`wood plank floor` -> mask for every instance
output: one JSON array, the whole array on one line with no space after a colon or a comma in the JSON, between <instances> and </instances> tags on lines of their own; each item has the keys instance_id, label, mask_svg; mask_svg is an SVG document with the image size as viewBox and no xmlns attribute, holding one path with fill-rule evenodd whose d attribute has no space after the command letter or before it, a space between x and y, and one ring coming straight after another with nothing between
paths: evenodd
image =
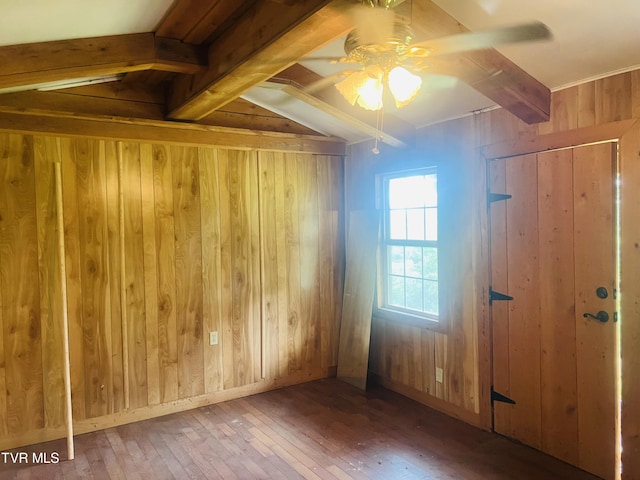
<instances>
[{"instance_id":1,"label":"wood plank floor","mask_svg":"<svg viewBox=\"0 0 640 480\"><path fill-rule=\"evenodd\" d=\"M592 480L596 478L539 452L460 422L387 390L376 387L365 393L334 379L327 379L111 429L76 436L76 460L46 465L13 465L0 463L0 478L5 479L259 479L265 478L282 479L499 479ZM14 452L57 452L64 457L65 442L61 440L18 450Z\"/></svg>"}]
</instances>

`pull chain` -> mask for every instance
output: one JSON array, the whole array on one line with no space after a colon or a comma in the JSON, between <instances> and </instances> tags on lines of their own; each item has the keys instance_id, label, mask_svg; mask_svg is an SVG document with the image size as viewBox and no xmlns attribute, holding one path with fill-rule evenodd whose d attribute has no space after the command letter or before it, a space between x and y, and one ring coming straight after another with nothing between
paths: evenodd
<instances>
[{"instance_id":1,"label":"pull chain","mask_svg":"<svg viewBox=\"0 0 640 480\"><path fill-rule=\"evenodd\" d=\"M378 155L380 152L378 147L380 138L382 140L382 133L384 117L383 116L383 107L377 111L376 122L376 128L374 146L372 150L372 154Z\"/></svg>"}]
</instances>

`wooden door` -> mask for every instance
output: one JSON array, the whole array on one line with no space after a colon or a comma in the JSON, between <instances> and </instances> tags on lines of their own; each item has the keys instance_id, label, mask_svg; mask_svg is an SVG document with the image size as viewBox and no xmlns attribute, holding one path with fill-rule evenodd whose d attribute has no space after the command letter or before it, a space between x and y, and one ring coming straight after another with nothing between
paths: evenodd
<instances>
[{"instance_id":1,"label":"wooden door","mask_svg":"<svg viewBox=\"0 0 640 480\"><path fill-rule=\"evenodd\" d=\"M618 453L617 362L617 325L615 321L617 282L616 197L617 143L606 143L576 148L489 161L490 192L511 194L512 199L490 202L492 290L511 296L513 300L493 300L492 305L493 345L493 383L495 391L513 400L515 405L494 401L494 428L496 432L520 441L606 479L614 479ZM608 313L609 319L606 323L584 314Z\"/></svg>"}]
</instances>

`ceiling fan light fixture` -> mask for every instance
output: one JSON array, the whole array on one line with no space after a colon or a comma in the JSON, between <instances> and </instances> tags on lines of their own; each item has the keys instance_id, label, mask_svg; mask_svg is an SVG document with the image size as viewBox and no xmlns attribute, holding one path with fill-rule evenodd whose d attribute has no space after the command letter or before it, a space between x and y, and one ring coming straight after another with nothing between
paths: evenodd
<instances>
[{"instance_id":1,"label":"ceiling fan light fixture","mask_svg":"<svg viewBox=\"0 0 640 480\"><path fill-rule=\"evenodd\" d=\"M348 102L352 105L358 104L363 108L374 111L382 108L383 86L383 71L378 65L371 65L363 70L355 72L348 76L343 80L335 85L338 90Z\"/></svg>"},{"instance_id":2,"label":"ceiling fan light fixture","mask_svg":"<svg viewBox=\"0 0 640 480\"><path fill-rule=\"evenodd\" d=\"M412 102L417 96L421 88L422 82L421 77L412 73L404 67L396 66L388 73L388 85L395 101L396 107L400 108Z\"/></svg>"}]
</instances>

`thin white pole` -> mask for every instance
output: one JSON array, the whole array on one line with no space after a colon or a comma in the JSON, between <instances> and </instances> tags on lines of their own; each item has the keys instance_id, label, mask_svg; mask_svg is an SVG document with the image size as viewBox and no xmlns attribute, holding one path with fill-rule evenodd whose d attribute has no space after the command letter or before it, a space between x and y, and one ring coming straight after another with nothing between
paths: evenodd
<instances>
[{"instance_id":1,"label":"thin white pole","mask_svg":"<svg viewBox=\"0 0 640 480\"><path fill-rule=\"evenodd\" d=\"M123 388L125 409L129 410L130 405L129 365L128 328L126 284L125 258L125 226L124 203L124 193L123 186L124 176L123 153L123 147L122 142L117 142L118 181L119 203L118 201L119 211L120 256L120 287L122 330L123 370Z\"/></svg>"},{"instance_id":2,"label":"thin white pole","mask_svg":"<svg viewBox=\"0 0 640 480\"><path fill-rule=\"evenodd\" d=\"M56 206L59 271L61 284L62 316L63 360L63 368L66 412L65 413L67 436L67 443L68 459L74 459L73 419L72 408L70 366L70 360L68 314L68 304L66 282L66 270L64 232L61 164L62 158L61 153L60 140L58 137L57 142L59 158L54 162L55 176L55 184Z\"/></svg>"}]
</instances>

